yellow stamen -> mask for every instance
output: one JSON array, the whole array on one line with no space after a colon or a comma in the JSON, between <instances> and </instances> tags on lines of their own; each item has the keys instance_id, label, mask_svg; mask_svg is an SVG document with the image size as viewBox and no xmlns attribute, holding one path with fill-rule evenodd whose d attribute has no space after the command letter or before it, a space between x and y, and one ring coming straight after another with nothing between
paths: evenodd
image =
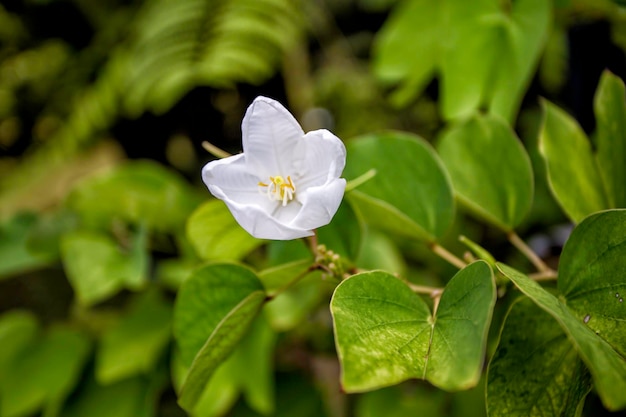
<instances>
[{"instance_id":1,"label":"yellow stamen","mask_svg":"<svg viewBox=\"0 0 626 417\"><path fill-rule=\"evenodd\" d=\"M286 206L289 201L294 199L296 188L290 176L287 176L287 181L281 176L269 176L270 181L268 184L261 181L257 184L261 187L267 187L266 194L270 200L281 201L283 206Z\"/></svg>"}]
</instances>

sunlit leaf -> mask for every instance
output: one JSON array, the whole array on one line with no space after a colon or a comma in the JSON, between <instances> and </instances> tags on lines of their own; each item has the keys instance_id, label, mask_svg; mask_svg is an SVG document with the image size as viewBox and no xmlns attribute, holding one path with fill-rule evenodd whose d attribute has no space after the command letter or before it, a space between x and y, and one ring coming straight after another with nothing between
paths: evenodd
<instances>
[{"instance_id":1,"label":"sunlit leaf","mask_svg":"<svg viewBox=\"0 0 626 417\"><path fill-rule=\"evenodd\" d=\"M340 284L333 295L331 306L335 327L336 345L342 368L342 386L348 392L361 392L395 384L410 378L426 379L438 387L451 391L467 389L479 381L487 334L495 299L495 286L491 269L484 261L478 261L461 270L451 279L443 293L435 316L432 315L424 301L399 279L384 272L369 272L353 276Z\"/></svg>"},{"instance_id":2,"label":"sunlit leaf","mask_svg":"<svg viewBox=\"0 0 626 417\"><path fill-rule=\"evenodd\" d=\"M438 147L438 151L451 177L454 189L461 201L477 215L505 230L510 230L519 224L530 209L533 195L533 175L529 157L513 131L502 119L492 116L476 116L450 129L441 137Z\"/></svg>"},{"instance_id":3,"label":"sunlit leaf","mask_svg":"<svg viewBox=\"0 0 626 417\"><path fill-rule=\"evenodd\" d=\"M487 395L489 416L532 416L536 415L557 417L564 416L580 416L585 397L591 389L591 378L586 368L581 361L576 350L556 321L527 298L522 298L513 305L506 318L497 349L489 365Z\"/></svg>"},{"instance_id":4,"label":"sunlit leaf","mask_svg":"<svg viewBox=\"0 0 626 417\"><path fill-rule=\"evenodd\" d=\"M210 200L195 210L188 220L186 228L187 236L198 255L205 260L239 260L264 242L251 236L238 224L224 203L218 200Z\"/></svg>"},{"instance_id":5,"label":"sunlit leaf","mask_svg":"<svg viewBox=\"0 0 626 417\"><path fill-rule=\"evenodd\" d=\"M349 156L344 176L348 178L355 178L372 169L376 170L376 175L347 196L367 222L383 229L427 241L431 241L442 235L451 224L454 216L454 204L450 182L442 163L429 144L419 137L406 133L388 132L354 139L348 145Z\"/></svg>"}]
</instances>

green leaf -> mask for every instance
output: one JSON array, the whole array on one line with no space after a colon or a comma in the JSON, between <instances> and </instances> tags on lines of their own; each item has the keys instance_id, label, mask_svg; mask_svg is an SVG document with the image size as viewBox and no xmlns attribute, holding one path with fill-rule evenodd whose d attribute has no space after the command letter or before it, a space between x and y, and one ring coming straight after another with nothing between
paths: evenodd
<instances>
[{"instance_id":1,"label":"green leaf","mask_svg":"<svg viewBox=\"0 0 626 417\"><path fill-rule=\"evenodd\" d=\"M624 82L619 78L606 70L601 77L594 101L594 110L596 117L597 130L596 134L597 152L597 160L601 175L605 185L610 207L626 207L626 166L626 94Z\"/></svg>"},{"instance_id":2,"label":"green leaf","mask_svg":"<svg viewBox=\"0 0 626 417\"><path fill-rule=\"evenodd\" d=\"M201 398L203 391L211 376L220 363L230 355L246 332L266 300L266 294L260 281L252 271L242 266L231 264L214 264L198 269L182 286L177 297L174 313L174 336L180 349L182 362L186 366L192 366L181 390L179 402L185 409L192 410Z\"/></svg>"},{"instance_id":3,"label":"green leaf","mask_svg":"<svg viewBox=\"0 0 626 417\"><path fill-rule=\"evenodd\" d=\"M200 258L207 260L239 260L264 242L253 237L243 229L238 224L224 203L218 200L210 200L196 209L187 221L186 232L189 240Z\"/></svg>"},{"instance_id":4,"label":"green leaf","mask_svg":"<svg viewBox=\"0 0 626 417\"><path fill-rule=\"evenodd\" d=\"M136 300L127 315L123 316L120 321L103 335L96 356L96 380L105 385L142 373L147 373L156 367L157 362L162 355L170 339L171 306L156 291L149 291Z\"/></svg>"},{"instance_id":5,"label":"green leaf","mask_svg":"<svg viewBox=\"0 0 626 417\"><path fill-rule=\"evenodd\" d=\"M0 379L0 415L7 417L29 415L43 408L46 415L56 415L65 399L77 383L79 379L90 348L89 339L83 334L71 329L57 327L52 329L42 338L38 340L34 340L20 352L8 366Z\"/></svg>"},{"instance_id":6,"label":"green leaf","mask_svg":"<svg viewBox=\"0 0 626 417\"><path fill-rule=\"evenodd\" d=\"M354 178L372 169L376 169L377 175L348 195L356 210L370 223L383 229L422 240L431 241L444 234L454 219L454 202L450 183L442 163L429 144L419 137L411 134L395 132L389 132L380 134L364 136L353 140L347 145L349 157L344 175L349 178Z\"/></svg>"},{"instance_id":7,"label":"green leaf","mask_svg":"<svg viewBox=\"0 0 626 417\"><path fill-rule=\"evenodd\" d=\"M498 347L490 363L488 372L487 401L489 415L498 416L580 416L585 397L591 389L591 379L588 371L582 363L574 347L556 321L526 297L517 300L510 309L501 333Z\"/></svg>"},{"instance_id":8,"label":"green leaf","mask_svg":"<svg viewBox=\"0 0 626 417\"><path fill-rule=\"evenodd\" d=\"M454 189L461 202L481 218L507 231L512 229L519 224L530 209L533 195L533 175L530 160L524 148L512 129L500 118L492 116L475 116L447 131L440 139L438 151L450 175Z\"/></svg>"},{"instance_id":9,"label":"green leaf","mask_svg":"<svg viewBox=\"0 0 626 417\"><path fill-rule=\"evenodd\" d=\"M0 380L3 380L2 376L6 375L7 369L19 354L23 350L38 336L39 326L37 319L33 313L26 311L13 310L3 314L0 317Z\"/></svg>"},{"instance_id":10,"label":"green leaf","mask_svg":"<svg viewBox=\"0 0 626 417\"><path fill-rule=\"evenodd\" d=\"M471 114L485 105L490 113L498 115L511 122L514 118L527 85L531 78L546 39L550 22L550 3L542 0L519 0L511 4L490 0L468 2L461 0L448 0L436 2L424 0L400 2L377 35L373 53L374 71L380 79L390 84L399 84L393 99L398 104L404 105L420 93L434 74L439 73L441 92L441 112L446 119L462 118Z\"/></svg>"},{"instance_id":11,"label":"green leaf","mask_svg":"<svg viewBox=\"0 0 626 417\"><path fill-rule=\"evenodd\" d=\"M345 392L361 392L395 384L410 378L426 379L438 387L451 391L469 388L477 383L480 377L488 329L495 300L495 286L491 269L484 261L478 261L458 272L449 282L441 297L437 312L434 318L422 299L411 291L407 285L392 275L377 271L359 274L347 279L338 286L331 301L331 310L334 320L336 345L342 368L342 384Z\"/></svg>"},{"instance_id":12,"label":"green leaf","mask_svg":"<svg viewBox=\"0 0 626 417\"><path fill-rule=\"evenodd\" d=\"M409 390L404 387L400 387L394 386L366 393L358 397L355 409L355 417L397 417L418 416L431 417L447 415L445 397L443 391L433 391L432 388L424 386L413 387Z\"/></svg>"},{"instance_id":13,"label":"green leaf","mask_svg":"<svg viewBox=\"0 0 626 417\"><path fill-rule=\"evenodd\" d=\"M501 273L507 277L526 295L540 307L554 317L568 335L577 349L579 354L591 372L596 389L604 405L610 410L617 410L626 407L626 398L624 394L626 390L626 360L616 352L610 344L597 334L584 322L586 318L580 319L564 304L534 281L504 264L498 263L497 266Z\"/></svg>"},{"instance_id":14,"label":"green leaf","mask_svg":"<svg viewBox=\"0 0 626 417\"><path fill-rule=\"evenodd\" d=\"M175 233L182 229L187 218L200 201L198 196L180 176L160 165L145 160L126 164L107 173L92 178L86 181L70 195L69 205L80 213L86 222L96 224L109 224L112 218L118 218L133 224L146 226L151 229Z\"/></svg>"},{"instance_id":15,"label":"green leaf","mask_svg":"<svg viewBox=\"0 0 626 417\"><path fill-rule=\"evenodd\" d=\"M221 416L228 412L237 399L240 393L243 393L250 407L259 413L267 415L271 413L274 408L274 390L273 355L276 336L262 316L259 316L251 327L250 331L241 341L230 357L225 360L217 369L206 385L201 398L191 412L192 416L204 417ZM179 356L175 356L175 386L177 390L189 370L181 364Z\"/></svg>"},{"instance_id":16,"label":"green leaf","mask_svg":"<svg viewBox=\"0 0 626 417\"><path fill-rule=\"evenodd\" d=\"M27 213L23 213L15 216L9 220L0 224L0 279L11 277L17 273L42 267L50 262L50 257L42 254L31 251L28 246L28 238L32 230L36 228L38 220L36 215Z\"/></svg>"},{"instance_id":17,"label":"green leaf","mask_svg":"<svg viewBox=\"0 0 626 417\"><path fill-rule=\"evenodd\" d=\"M145 229L141 228L134 237L129 250L124 253L113 239L104 234L92 232L80 231L66 234L63 238L61 244L62 259L68 279L73 288L80 303L86 306L92 305L108 298L116 293L122 288L139 289L145 284L147 276L148 260L146 250L146 242L147 238Z\"/></svg>"},{"instance_id":18,"label":"green leaf","mask_svg":"<svg viewBox=\"0 0 626 417\"><path fill-rule=\"evenodd\" d=\"M586 216L592 213L609 207L600 173L589 142L584 132L575 120L562 110L548 102L544 101L544 119L540 134L540 150L546 162L550 188L559 203L569 218L578 223Z\"/></svg>"},{"instance_id":19,"label":"green leaf","mask_svg":"<svg viewBox=\"0 0 626 417\"><path fill-rule=\"evenodd\" d=\"M149 380L137 377L120 381L116 383L104 386L100 385L92 378L87 381L79 392L74 401L70 402L63 411L62 417L82 417L86 416L93 417L151 417L156 415L156 405L158 401L158 395L161 388L163 378L158 375L153 375Z\"/></svg>"},{"instance_id":20,"label":"green leaf","mask_svg":"<svg viewBox=\"0 0 626 417\"><path fill-rule=\"evenodd\" d=\"M196 356L181 389L179 403L183 408L191 410L201 398L203 392L208 381L217 368L231 353L247 332L254 319L260 311L266 299L265 293L261 291L255 291L245 298L227 314L217 326Z\"/></svg>"},{"instance_id":21,"label":"green leaf","mask_svg":"<svg viewBox=\"0 0 626 417\"><path fill-rule=\"evenodd\" d=\"M623 273L626 269L626 210L616 209L591 215L582 221L574 230L565 245L559 263L558 288L566 300L568 306L579 320L586 321L587 326L608 342L622 357L626 357L626 330L623 325L626 320L626 281Z\"/></svg>"},{"instance_id":22,"label":"green leaf","mask_svg":"<svg viewBox=\"0 0 626 417\"><path fill-rule=\"evenodd\" d=\"M316 230L319 244L323 244L329 249L343 257L354 261L358 256L361 246L362 230L363 228L360 219L348 201L344 199L330 224Z\"/></svg>"}]
</instances>

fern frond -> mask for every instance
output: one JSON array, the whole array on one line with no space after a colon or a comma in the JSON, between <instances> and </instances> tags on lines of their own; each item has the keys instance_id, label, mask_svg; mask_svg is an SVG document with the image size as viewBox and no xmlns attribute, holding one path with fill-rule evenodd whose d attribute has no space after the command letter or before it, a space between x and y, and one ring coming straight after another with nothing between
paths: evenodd
<instances>
[{"instance_id":1,"label":"fern frond","mask_svg":"<svg viewBox=\"0 0 626 417\"><path fill-rule=\"evenodd\" d=\"M135 115L149 109L157 113L165 112L185 93L194 86L201 85L224 87L240 82L258 84L272 75L284 52L301 33L302 19L295 0L151 0L137 22L135 44L131 50L132 62L126 82L125 110Z\"/></svg>"}]
</instances>

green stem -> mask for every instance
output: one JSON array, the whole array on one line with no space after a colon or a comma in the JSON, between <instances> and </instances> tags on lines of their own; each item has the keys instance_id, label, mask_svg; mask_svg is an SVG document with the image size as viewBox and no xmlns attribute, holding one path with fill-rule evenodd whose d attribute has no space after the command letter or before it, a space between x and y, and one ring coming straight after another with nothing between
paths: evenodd
<instances>
[{"instance_id":1,"label":"green stem","mask_svg":"<svg viewBox=\"0 0 626 417\"><path fill-rule=\"evenodd\" d=\"M543 262L543 261L521 238L513 231L509 231L507 235L508 240L534 265L539 272L545 273L552 272L556 277L556 272Z\"/></svg>"},{"instance_id":2,"label":"green stem","mask_svg":"<svg viewBox=\"0 0 626 417\"><path fill-rule=\"evenodd\" d=\"M428 245L431 250L438 256L447 261L447 262L460 269L464 268L467 264L462 260L454 255L443 247L436 243L433 242Z\"/></svg>"}]
</instances>

